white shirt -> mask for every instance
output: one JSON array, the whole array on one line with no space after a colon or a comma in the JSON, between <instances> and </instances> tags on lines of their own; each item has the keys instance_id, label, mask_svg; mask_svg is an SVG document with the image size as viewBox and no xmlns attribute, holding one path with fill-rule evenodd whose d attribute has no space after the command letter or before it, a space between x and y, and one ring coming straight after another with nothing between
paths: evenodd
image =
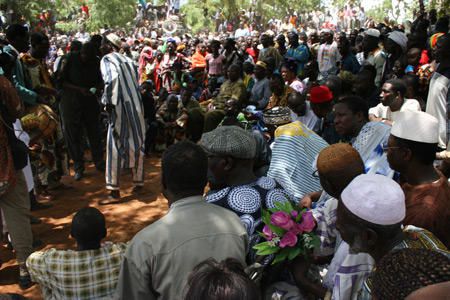
<instances>
[{"instance_id":1,"label":"white shirt","mask_svg":"<svg viewBox=\"0 0 450 300\"><path fill-rule=\"evenodd\" d=\"M299 121L301 122L307 127L311 130L317 132L320 128L320 123L321 123L319 119L312 110L310 106L310 102L306 100L307 109L306 107L306 112L304 116L299 116L291 110L291 119L294 123L294 121Z\"/></svg>"},{"instance_id":2,"label":"white shirt","mask_svg":"<svg viewBox=\"0 0 450 300\"><path fill-rule=\"evenodd\" d=\"M421 109L420 105L418 101L414 99L405 99L405 100L399 111L392 112L389 106L385 106L381 103L374 107L369 109L369 115L371 114L378 118L380 118L391 121L395 121L399 112L406 111L421 111Z\"/></svg>"}]
</instances>

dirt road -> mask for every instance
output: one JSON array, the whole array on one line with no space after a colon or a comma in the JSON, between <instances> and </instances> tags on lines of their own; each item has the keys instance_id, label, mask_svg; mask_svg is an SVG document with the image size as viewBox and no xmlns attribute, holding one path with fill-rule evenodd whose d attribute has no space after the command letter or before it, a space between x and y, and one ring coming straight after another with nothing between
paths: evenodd
<instances>
[{"instance_id":1,"label":"dirt road","mask_svg":"<svg viewBox=\"0 0 450 300\"><path fill-rule=\"evenodd\" d=\"M49 202L54 206L47 209L33 212L33 215L41 219L43 224L32 225L35 237L43 241L43 245L35 250L45 249L54 247L60 249L69 249L74 247L75 241L69 236L71 219L76 211L85 206L92 206L98 208L106 217L108 232L107 241L117 241L124 242L128 241L141 229L163 216L167 210L167 202L161 194L160 183L160 160L157 156L145 160L145 184L143 194L138 196L131 195L132 183L131 174L126 174L121 178L122 192L122 197L125 203L117 204L102 204L107 198L107 193L104 187L104 175L98 172L91 166L87 168L85 176L81 181L77 182L71 177L63 177L63 182L68 188L54 191L55 199ZM21 291L16 283L18 275L18 268L13 253L2 246L0 250L0 258L3 262L0 271L0 293L17 293L33 299L43 299L37 284L25 291Z\"/></svg>"}]
</instances>

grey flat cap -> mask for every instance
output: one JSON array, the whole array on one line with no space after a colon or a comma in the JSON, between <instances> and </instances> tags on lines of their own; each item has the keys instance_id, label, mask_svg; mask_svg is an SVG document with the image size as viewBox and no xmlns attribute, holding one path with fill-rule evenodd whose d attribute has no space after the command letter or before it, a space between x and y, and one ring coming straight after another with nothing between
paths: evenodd
<instances>
[{"instance_id":1,"label":"grey flat cap","mask_svg":"<svg viewBox=\"0 0 450 300\"><path fill-rule=\"evenodd\" d=\"M252 133L245 130L237 126L220 126L214 130L203 134L201 139L200 144L205 150L207 152L211 154L223 156L229 156L240 159L253 159L256 155L256 141Z\"/></svg>"}]
</instances>

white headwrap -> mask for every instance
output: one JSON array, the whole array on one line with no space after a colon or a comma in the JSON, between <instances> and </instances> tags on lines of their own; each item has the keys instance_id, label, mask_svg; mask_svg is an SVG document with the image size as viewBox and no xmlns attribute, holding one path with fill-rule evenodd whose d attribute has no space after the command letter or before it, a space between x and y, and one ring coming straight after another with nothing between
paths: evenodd
<instances>
[{"instance_id":1,"label":"white headwrap","mask_svg":"<svg viewBox=\"0 0 450 300\"><path fill-rule=\"evenodd\" d=\"M407 48L407 43L408 39L406 35L402 32L398 31L394 31L390 33L389 32L388 38L395 42L397 44L402 48L403 52L405 52Z\"/></svg>"}]
</instances>

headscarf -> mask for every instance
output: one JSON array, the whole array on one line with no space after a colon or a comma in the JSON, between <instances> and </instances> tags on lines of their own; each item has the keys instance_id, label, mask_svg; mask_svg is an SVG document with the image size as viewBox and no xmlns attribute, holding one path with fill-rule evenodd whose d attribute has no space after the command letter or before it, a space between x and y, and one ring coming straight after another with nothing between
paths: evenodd
<instances>
[{"instance_id":1,"label":"headscarf","mask_svg":"<svg viewBox=\"0 0 450 300\"><path fill-rule=\"evenodd\" d=\"M390 33L389 32L388 38L395 42L397 44L401 47L403 52L406 52L407 47L407 43L408 39L406 35L402 32L398 31L394 31Z\"/></svg>"}]
</instances>

